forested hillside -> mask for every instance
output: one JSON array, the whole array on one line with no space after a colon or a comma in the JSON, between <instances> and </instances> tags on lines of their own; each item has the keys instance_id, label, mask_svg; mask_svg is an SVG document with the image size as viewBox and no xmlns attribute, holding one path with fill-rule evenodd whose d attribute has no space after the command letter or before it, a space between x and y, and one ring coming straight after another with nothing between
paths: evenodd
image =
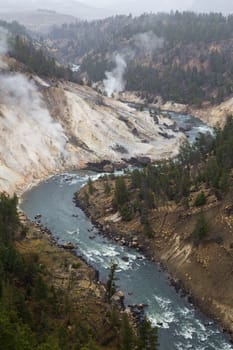
<instances>
[{"instance_id":1,"label":"forested hillside","mask_svg":"<svg viewBox=\"0 0 233 350\"><path fill-rule=\"evenodd\" d=\"M219 103L231 95L233 78L233 16L224 17L220 14L196 14L189 12L180 13L176 12L169 14L145 14L135 18L131 16L118 16L94 22L80 22L53 29L47 42L51 49L59 60L74 63L81 64L81 72L88 75L89 80L96 82L103 80L105 76L105 71L114 67L113 56L119 52L127 62L128 67L125 73L126 89L137 91L153 100L156 95L161 95L164 100L173 100L177 102L200 105L204 101L215 102Z\"/></svg>"},{"instance_id":2,"label":"forested hillside","mask_svg":"<svg viewBox=\"0 0 233 350\"><path fill-rule=\"evenodd\" d=\"M49 56L41 47L37 48L33 42L33 41L26 37L17 35L12 39L12 45L10 50L10 54L19 61L25 64L27 68L28 68L30 72L35 73L44 77L54 77L60 79L70 80L74 80L72 72L69 68L57 64L54 58Z\"/></svg>"},{"instance_id":3,"label":"forested hillside","mask_svg":"<svg viewBox=\"0 0 233 350\"><path fill-rule=\"evenodd\" d=\"M0 30L2 30L1 37L6 38L7 43L3 45L9 47L3 47L3 50L8 52L9 55L25 65L25 70L46 77L55 77L59 79L74 80L72 72L68 67L58 64L53 57L50 56L45 48L36 40L31 38L25 27L14 21L9 23L0 19Z\"/></svg>"},{"instance_id":4,"label":"forested hillside","mask_svg":"<svg viewBox=\"0 0 233 350\"><path fill-rule=\"evenodd\" d=\"M44 248L49 249L54 261L51 267L47 266L43 256L44 252L39 256L35 249L37 240L34 236L34 246L29 244L29 237L24 244L26 236L28 233L28 228L20 224L17 209L17 197L10 198L4 194L0 194L0 201L0 310L0 348L3 349L35 350L84 349L83 345L92 344L91 349L97 349L97 343L88 323L81 318L77 309L72 302L72 295L71 291L65 290L66 286L51 284L52 279L49 275L49 268L54 269L57 263L55 261L56 254L52 252L48 242ZM17 247L21 248L25 244L30 246L23 253L19 253ZM81 268L80 263L77 263L76 269ZM61 251L59 256L65 258L64 254ZM64 264L64 260L60 260L60 265ZM40 245L46 242L41 240ZM62 279L65 281L65 274Z\"/></svg>"}]
</instances>

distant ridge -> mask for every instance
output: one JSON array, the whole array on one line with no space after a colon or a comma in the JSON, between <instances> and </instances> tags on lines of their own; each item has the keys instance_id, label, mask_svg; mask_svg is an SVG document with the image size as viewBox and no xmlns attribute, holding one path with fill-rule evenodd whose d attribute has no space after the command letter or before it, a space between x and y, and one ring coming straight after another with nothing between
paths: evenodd
<instances>
[{"instance_id":1,"label":"distant ridge","mask_svg":"<svg viewBox=\"0 0 233 350\"><path fill-rule=\"evenodd\" d=\"M30 30L37 32L45 33L49 31L51 27L57 25L61 25L64 23L73 23L78 20L76 17L68 15L64 15L56 12L52 10L42 9L37 9L39 10L25 12L5 13L0 13L0 19L10 22L12 21L16 21L23 25Z\"/></svg>"}]
</instances>

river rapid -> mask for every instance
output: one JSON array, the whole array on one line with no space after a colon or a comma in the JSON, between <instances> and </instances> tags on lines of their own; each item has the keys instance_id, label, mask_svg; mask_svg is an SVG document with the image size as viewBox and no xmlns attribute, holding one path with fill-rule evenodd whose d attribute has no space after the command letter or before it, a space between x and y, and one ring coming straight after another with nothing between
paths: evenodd
<instances>
[{"instance_id":1,"label":"river rapid","mask_svg":"<svg viewBox=\"0 0 233 350\"><path fill-rule=\"evenodd\" d=\"M73 194L87 183L89 177L96 179L99 175L86 171L80 171L54 176L23 195L21 208L32 221L37 214L42 214L41 223L49 229L58 243L71 242L77 246L76 253L81 256L92 266L99 271L100 280L106 282L109 271L109 267L112 260L118 264L117 275L117 285L125 294L125 305L143 303L148 305L145 310L151 322L159 327L160 350L184 350L188 349L199 350L229 350L233 349L229 339L214 322L210 320L188 303L187 299L179 295L170 284L168 274L162 270L158 264L150 261L139 252L111 241L107 238L102 236L92 224L83 211L75 206L73 202ZM194 126L201 129L204 125Z\"/></svg>"}]
</instances>

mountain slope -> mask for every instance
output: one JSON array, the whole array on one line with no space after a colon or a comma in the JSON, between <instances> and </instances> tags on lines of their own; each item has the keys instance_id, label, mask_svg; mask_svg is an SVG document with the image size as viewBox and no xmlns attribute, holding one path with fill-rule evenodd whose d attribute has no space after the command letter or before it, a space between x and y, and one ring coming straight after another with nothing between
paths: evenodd
<instances>
[{"instance_id":1,"label":"mountain slope","mask_svg":"<svg viewBox=\"0 0 233 350\"><path fill-rule=\"evenodd\" d=\"M121 69L121 78L124 82L122 89L130 91L137 91L138 94L147 98L148 102L154 102L159 95L165 101L171 100L175 102L200 106L205 103L218 104L232 96L233 68L232 50L233 46L233 15L225 17L221 14L197 14L190 12L177 12L169 14L145 14L138 17L126 16L118 16L90 23L82 22L62 28L54 28L49 37L45 42L55 56L62 62L75 63L80 65L80 77L91 83L96 82L101 83L111 71L113 76L118 70L116 59L120 55L125 66Z\"/></svg>"}]
</instances>

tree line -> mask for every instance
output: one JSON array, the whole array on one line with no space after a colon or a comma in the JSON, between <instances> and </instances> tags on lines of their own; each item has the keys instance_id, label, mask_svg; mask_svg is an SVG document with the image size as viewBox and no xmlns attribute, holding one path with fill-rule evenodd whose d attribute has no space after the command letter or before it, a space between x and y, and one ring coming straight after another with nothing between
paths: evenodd
<instances>
[{"instance_id":1,"label":"tree line","mask_svg":"<svg viewBox=\"0 0 233 350\"><path fill-rule=\"evenodd\" d=\"M36 48L31 40L25 36L16 35L11 41L11 47L10 54L19 61L25 64L31 72L35 73L41 76L48 77L55 77L59 79L72 80L73 78L73 74L71 70L61 65L58 65L54 58L46 54L42 48Z\"/></svg>"},{"instance_id":2,"label":"tree line","mask_svg":"<svg viewBox=\"0 0 233 350\"><path fill-rule=\"evenodd\" d=\"M166 41L166 45L173 46L178 43L214 42L215 41L224 40L232 38L233 28L233 15L225 16L219 13L199 14L192 12L182 12L176 11L169 14L162 13L154 14L144 14L138 17L119 15L101 20L91 21L79 21L75 23L65 24L59 27L54 26L49 35L50 38L56 40L62 39L73 40L73 45L75 46L77 55L82 56L92 49L99 52L113 50L118 50L122 44L121 41L125 39L131 40L134 35L141 33L152 31L159 37Z\"/></svg>"}]
</instances>

